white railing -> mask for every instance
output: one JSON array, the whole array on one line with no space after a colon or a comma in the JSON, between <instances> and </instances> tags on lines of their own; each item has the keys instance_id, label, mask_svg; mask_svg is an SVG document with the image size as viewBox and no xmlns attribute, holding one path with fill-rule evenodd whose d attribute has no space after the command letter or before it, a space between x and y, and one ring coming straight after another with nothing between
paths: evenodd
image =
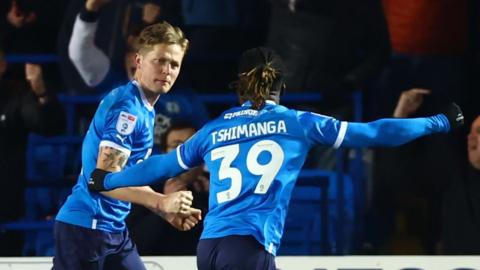
<instances>
[{"instance_id":1,"label":"white railing","mask_svg":"<svg viewBox=\"0 0 480 270\"><path fill-rule=\"evenodd\" d=\"M480 270L480 256L280 256L276 258L277 269L282 270L336 270L345 269L354 270L358 269L365 270L395 270L410 269L433 270L452 270L459 269ZM189 270L196 269L196 258L193 256L170 256L166 257L142 257L147 269L150 270ZM52 257L0 257L0 270L14 269L17 270L46 270L52 267Z\"/></svg>"}]
</instances>

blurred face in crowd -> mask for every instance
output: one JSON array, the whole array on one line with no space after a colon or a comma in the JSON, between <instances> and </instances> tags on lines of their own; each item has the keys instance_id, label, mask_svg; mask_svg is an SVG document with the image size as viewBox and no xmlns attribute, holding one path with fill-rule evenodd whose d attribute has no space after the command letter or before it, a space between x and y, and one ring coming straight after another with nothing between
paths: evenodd
<instances>
[{"instance_id":1,"label":"blurred face in crowd","mask_svg":"<svg viewBox=\"0 0 480 270\"><path fill-rule=\"evenodd\" d=\"M189 185L197 192L209 192L209 178L205 175L205 171L202 166L198 166L178 176L177 180L180 180L183 184L181 188L166 184L163 192L168 193L174 192L180 190L186 190ZM176 149L178 146L186 141L196 133L195 129L191 127L178 127L172 129L167 132L165 139L165 151L169 152Z\"/></svg>"},{"instance_id":2,"label":"blurred face in crowd","mask_svg":"<svg viewBox=\"0 0 480 270\"><path fill-rule=\"evenodd\" d=\"M37 13L32 11L27 11L23 10L18 2L19 1L12 1L12 3L9 11L7 15L7 20L10 24L16 28L20 28L33 23L36 21L37 17Z\"/></svg>"},{"instance_id":3,"label":"blurred face in crowd","mask_svg":"<svg viewBox=\"0 0 480 270\"><path fill-rule=\"evenodd\" d=\"M195 134L195 129L191 128L183 128L179 129L174 129L169 132L166 136L166 152L169 152L173 150L179 145L183 143L187 140L193 135Z\"/></svg>"},{"instance_id":4,"label":"blurred face in crowd","mask_svg":"<svg viewBox=\"0 0 480 270\"><path fill-rule=\"evenodd\" d=\"M469 160L472 166L477 169L480 169L480 116L474 120L474 121L471 126L470 133L469 131L468 138L468 154Z\"/></svg>"},{"instance_id":5,"label":"blurred face in crowd","mask_svg":"<svg viewBox=\"0 0 480 270\"><path fill-rule=\"evenodd\" d=\"M127 52L125 55L125 67L128 78L130 80L134 79L134 77L136 69L136 53L134 52Z\"/></svg>"},{"instance_id":6,"label":"blurred face in crowd","mask_svg":"<svg viewBox=\"0 0 480 270\"><path fill-rule=\"evenodd\" d=\"M135 60L137 69L136 78L144 90L156 95L167 93L171 89L179 74L183 58L185 52L181 46L177 44L169 44L161 43L153 46L151 50L143 53L137 53Z\"/></svg>"}]
</instances>

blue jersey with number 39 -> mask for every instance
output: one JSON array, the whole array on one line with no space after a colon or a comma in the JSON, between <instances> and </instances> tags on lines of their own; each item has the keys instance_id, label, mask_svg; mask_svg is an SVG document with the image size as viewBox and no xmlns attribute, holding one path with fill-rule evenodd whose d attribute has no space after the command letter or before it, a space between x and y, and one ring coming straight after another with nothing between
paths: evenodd
<instances>
[{"instance_id":1,"label":"blue jersey with number 39","mask_svg":"<svg viewBox=\"0 0 480 270\"><path fill-rule=\"evenodd\" d=\"M308 112L296 111L276 104L268 100L266 105L259 111L251 109L249 102L225 112L218 118L205 126L184 144L177 149L177 157L180 165L185 169L205 162L210 171L210 186L209 211L205 219L202 239L223 237L229 235L253 235L271 253L275 255L280 243L292 189L310 148L316 144L330 145L336 147L341 145L347 126L347 122L341 122L333 118Z\"/></svg>"},{"instance_id":2,"label":"blue jersey with number 39","mask_svg":"<svg viewBox=\"0 0 480 270\"><path fill-rule=\"evenodd\" d=\"M278 249L290 198L295 182L311 146L318 144L339 147L397 146L426 135L450 130L450 122L444 113L428 117L407 119L381 119L367 123L353 123L341 122L333 118L313 113L292 110L268 101L266 105L259 111L251 109L249 101L240 107L233 108L221 114L219 118L207 124L174 152L160 155L118 173L113 173L105 176L103 185L106 190L120 187L146 185L178 175L182 171L205 162L210 171L210 185L209 212L205 219L202 239L223 237L230 235L253 235L271 253L275 255Z\"/></svg>"}]
</instances>

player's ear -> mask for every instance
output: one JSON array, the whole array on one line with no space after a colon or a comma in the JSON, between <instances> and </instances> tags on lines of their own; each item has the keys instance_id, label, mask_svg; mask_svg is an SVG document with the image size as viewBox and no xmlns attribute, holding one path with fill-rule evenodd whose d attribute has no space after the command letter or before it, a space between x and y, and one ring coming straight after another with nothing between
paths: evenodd
<instances>
[{"instance_id":1,"label":"player's ear","mask_svg":"<svg viewBox=\"0 0 480 270\"><path fill-rule=\"evenodd\" d=\"M143 60L143 56L141 54L137 53L136 53L135 57L135 61L137 69L141 69L141 64Z\"/></svg>"}]
</instances>

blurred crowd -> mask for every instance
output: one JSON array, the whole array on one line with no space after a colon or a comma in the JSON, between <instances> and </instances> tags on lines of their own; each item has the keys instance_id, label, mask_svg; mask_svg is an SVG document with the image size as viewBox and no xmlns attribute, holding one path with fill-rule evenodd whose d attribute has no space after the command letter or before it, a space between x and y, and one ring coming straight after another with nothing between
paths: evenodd
<instances>
[{"instance_id":1,"label":"blurred crowd","mask_svg":"<svg viewBox=\"0 0 480 270\"><path fill-rule=\"evenodd\" d=\"M220 110L217 106L206 106L199 95L211 93L232 93L228 84L235 79L237 58L244 49L262 45L272 47L287 63L287 94L313 92L322 94L322 102L302 102L291 106L333 116L342 120L353 120L352 94L358 92L362 95L363 121L386 117L410 117L432 115L454 100L464 109L467 126L460 132L424 138L396 149L369 149L364 151L365 177L363 208L357 213L360 231L349 253L362 254L480 254L480 109L474 100L480 100L479 69L480 5L473 0L181 0L6 0L0 2L0 180L3 187L0 194L0 223L22 220L48 220L62 202L60 198L46 210L31 212L39 202L29 205L25 197L31 179L27 180L29 135L34 133L43 137L64 135L83 136L96 104L78 109L72 129L67 129L66 111L59 96L101 95L131 79L135 71L134 46L140 30L147 25L165 20L181 27L190 41L183 69L172 92L161 97L155 107L155 153L168 152L189 138ZM202 226L187 233L177 232L160 218L136 206L127 223L141 255L193 255ZM193 190L196 206L206 213L208 209L208 173L202 166L180 176L181 181L169 181L153 189L166 193L182 190ZM31 235L13 230L0 230L0 256L51 255L51 251L31 246ZM326 149L313 150L306 164L312 168L331 169L336 156ZM49 157L59 165L60 159L73 160L78 157L67 151L65 156Z\"/></svg>"}]
</instances>

